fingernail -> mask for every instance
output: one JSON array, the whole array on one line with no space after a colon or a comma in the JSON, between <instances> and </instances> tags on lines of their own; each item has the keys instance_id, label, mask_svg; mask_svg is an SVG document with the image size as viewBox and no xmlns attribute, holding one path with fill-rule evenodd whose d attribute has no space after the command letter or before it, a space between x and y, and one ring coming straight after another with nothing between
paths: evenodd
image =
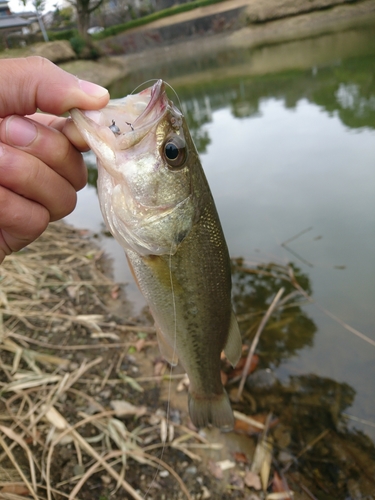
<instances>
[{"instance_id":1,"label":"fingernail","mask_svg":"<svg viewBox=\"0 0 375 500\"><path fill-rule=\"evenodd\" d=\"M13 116L8 119L6 126L7 139L12 145L24 147L29 145L37 136L37 130L34 124L30 121L25 119L18 116Z\"/></svg>"},{"instance_id":2,"label":"fingernail","mask_svg":"<svg viewBox=\"0 0 375 500\"><path fill-rule=\"evenodd\" d=\"M96 97L102 97L108 94L108 90L103 87L88 81L83 80L79 80L79 85L82 91L91 96Z\"/></svg>"}]
</instances>

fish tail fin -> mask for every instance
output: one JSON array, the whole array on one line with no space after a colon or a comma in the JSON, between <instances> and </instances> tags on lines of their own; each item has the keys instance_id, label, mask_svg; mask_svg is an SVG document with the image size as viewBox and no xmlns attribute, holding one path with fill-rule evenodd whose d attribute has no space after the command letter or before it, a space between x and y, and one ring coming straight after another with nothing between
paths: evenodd
<instances>
[{"instance_id":1,"label":"fish tail fin","mask_svg":"<svg viewBox=\"0 0 375 500\"><path fill-rule=\"evenodd\" d=\"M189 391L188 400L188 404L190 417L194 425L198 428L205 427L210 424L224 431L229 431L233 429L234 423L234 417L227 393L224 388L222 394L214 395L211 397L203 396L199 396Z\"/></svg>"}]
</instances>

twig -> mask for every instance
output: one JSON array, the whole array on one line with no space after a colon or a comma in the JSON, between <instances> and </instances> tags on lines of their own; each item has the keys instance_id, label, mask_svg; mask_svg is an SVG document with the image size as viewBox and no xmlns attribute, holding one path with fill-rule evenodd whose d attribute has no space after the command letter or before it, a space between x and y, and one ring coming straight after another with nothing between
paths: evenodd
<instances>
[{"instance_id":1,"label":"twig","mask_svg":"<svg viewBox=\"0 0 375 500\"><path fill-rule=\"evenodd\" d=\"M130 346L134 346L134 342L112 343L104 344L102 343L93 345L89 344L79 345L67 345L53 344L33 339L13 332L8 334L9 336L35 344L49 349L64 350L73 351L80 350L99 349L120 348L125 348ZM154 345L158 342L156 341L145 341L144 346ZM135 328L131 331L137 331ZM115 327L118 328L118 326Z\"/></svg>"},{"instance_id":2,"label":"twig","mask_svg":"<svg viewBox=\"0 0 375 500\"><path fill-rule=\"evenodd\" d=\"M34 499L35 500L39 500L38 497L34 491L32 486L28 480L20 467L17 462L13 454L1 436L0 437L0 445L4 450L10 460L29 490L30 493Z\"/></svg>"},{"instance_id":3,"label":"twig","mask_svg":"<svg viewBox=\"0 0 375 500\"><path fill-rule=\"evenodd\" d=\"M237 400L240 400L243 390L247 374L251 365L252 358L259 340L261 334L268 320L273 312L285 289L282 286L274 298L262 320L255 335L248 353L245 365L244 366L241 379L238 390L237 396Z\"/></svg>"},{"instance_id":4,"label":"twig","mask_svg":"<svg viewBox=\"0 0 375 500\"><path fill-rule=\"evenodd\" d=\"M296 457L297 459L299 458L305 453L315 446L315 444L325 437L330 431L330 429L325 429L324 431L315 438L309 443L300 451Z\"/></svg>"}]
</instances>

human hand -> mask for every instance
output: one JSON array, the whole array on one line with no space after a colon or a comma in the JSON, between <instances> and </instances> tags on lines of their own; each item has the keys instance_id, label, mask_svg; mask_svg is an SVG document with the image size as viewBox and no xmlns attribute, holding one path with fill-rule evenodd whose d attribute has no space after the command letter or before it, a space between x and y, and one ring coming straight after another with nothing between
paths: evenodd
<instances>
[{"instance_id":1,"label":"human hand","mask_svg":"<svg viewBox=\"0 0 375 500\"><path fill-rule=\"evenodd\" d=\"M19 250L37 238L46 228L49 222L57 220L67 215L76 207L76 191L83 188L87 181L87 171L80 151L84 151L88 148L72 121L58 116L75 107L83 109L100 109L108 103L109 95L105 89L89 82L81 80L59 68L49 61L39 57L31 57L23 59L0 59L0 264L11 252ZM52 114L48 115L36 113L37 109Z\"/></svg>"}]
</instances>

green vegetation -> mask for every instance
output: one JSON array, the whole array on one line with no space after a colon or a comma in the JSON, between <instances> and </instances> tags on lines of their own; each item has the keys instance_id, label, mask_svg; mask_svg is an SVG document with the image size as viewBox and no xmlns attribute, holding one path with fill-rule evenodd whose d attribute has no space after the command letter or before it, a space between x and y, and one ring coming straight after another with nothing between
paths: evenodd
<instances>
[{"instance_id":1,"label":"green vegetation","mask_svg":"<svg viewBox=\"0 0 375 500\"><path fill-rule=\"evenodd\" d=\"M130 29L144 25L160 19L195 9L224 1L225 0L195 0L188 3L177 5L167 9L161 10L137 19L134 19L128 22L107 28L100 33L93 35L93 39L97 40L112 36Z\"/></svg>"},{"instance_id":2,"label":"green vegetation","mask_svg":"<svg viewBox=\"0 0 375 500\"><path fill-rule=\"evenodd\" d=\"M81 56L83 52L86 47L86 42L84 38L78 34L76 34L69 40L73 49L78 56Z\"/></svg>"},{"instance_id":3,"label":"green vegetation","mask_svg":"<svg viewBox=\"0 0 375 500\"><path fill-rule=\"evenodd\" d=\"M98 40L109 37L136 27L145 25L154 21L177 14L224 1L225 0L195 0L188 3L177 5L167 9L161 10L139 18L117 25L106 28L100 33L95 34L90 37L94 40ZM68 40L70 41L75 52L79 55L82 48L82 44L78 38L78 30L70 28L65 30L57 31L48 31L48 36L50 41L59 40Z\"/></svg>"},{"instance_id":4,"label":"green vegetation","mask_svg":"<svg viewBox=\"0 0 375 500\"><path fill-rule=\"evenodd\" d=\"M76 32L75 36L69 39L69 41L73 49L79 58L84 59L95 59L99 58L100 52L97 47L94 46L91 41L86 39Z\"/></svg>"},{"instance_id":5,"label":"green vegetation","mask_svg":"<svg viewBox=\"0 0 375 500\"><path fill-rule=\"evenodd\" d=\"M66 29L68 30L56 31L48 31L48 36L50 41L63 40L69 40L76 36L77 36L78 32L76 29Z\"/></svg>"}]
</instances>

